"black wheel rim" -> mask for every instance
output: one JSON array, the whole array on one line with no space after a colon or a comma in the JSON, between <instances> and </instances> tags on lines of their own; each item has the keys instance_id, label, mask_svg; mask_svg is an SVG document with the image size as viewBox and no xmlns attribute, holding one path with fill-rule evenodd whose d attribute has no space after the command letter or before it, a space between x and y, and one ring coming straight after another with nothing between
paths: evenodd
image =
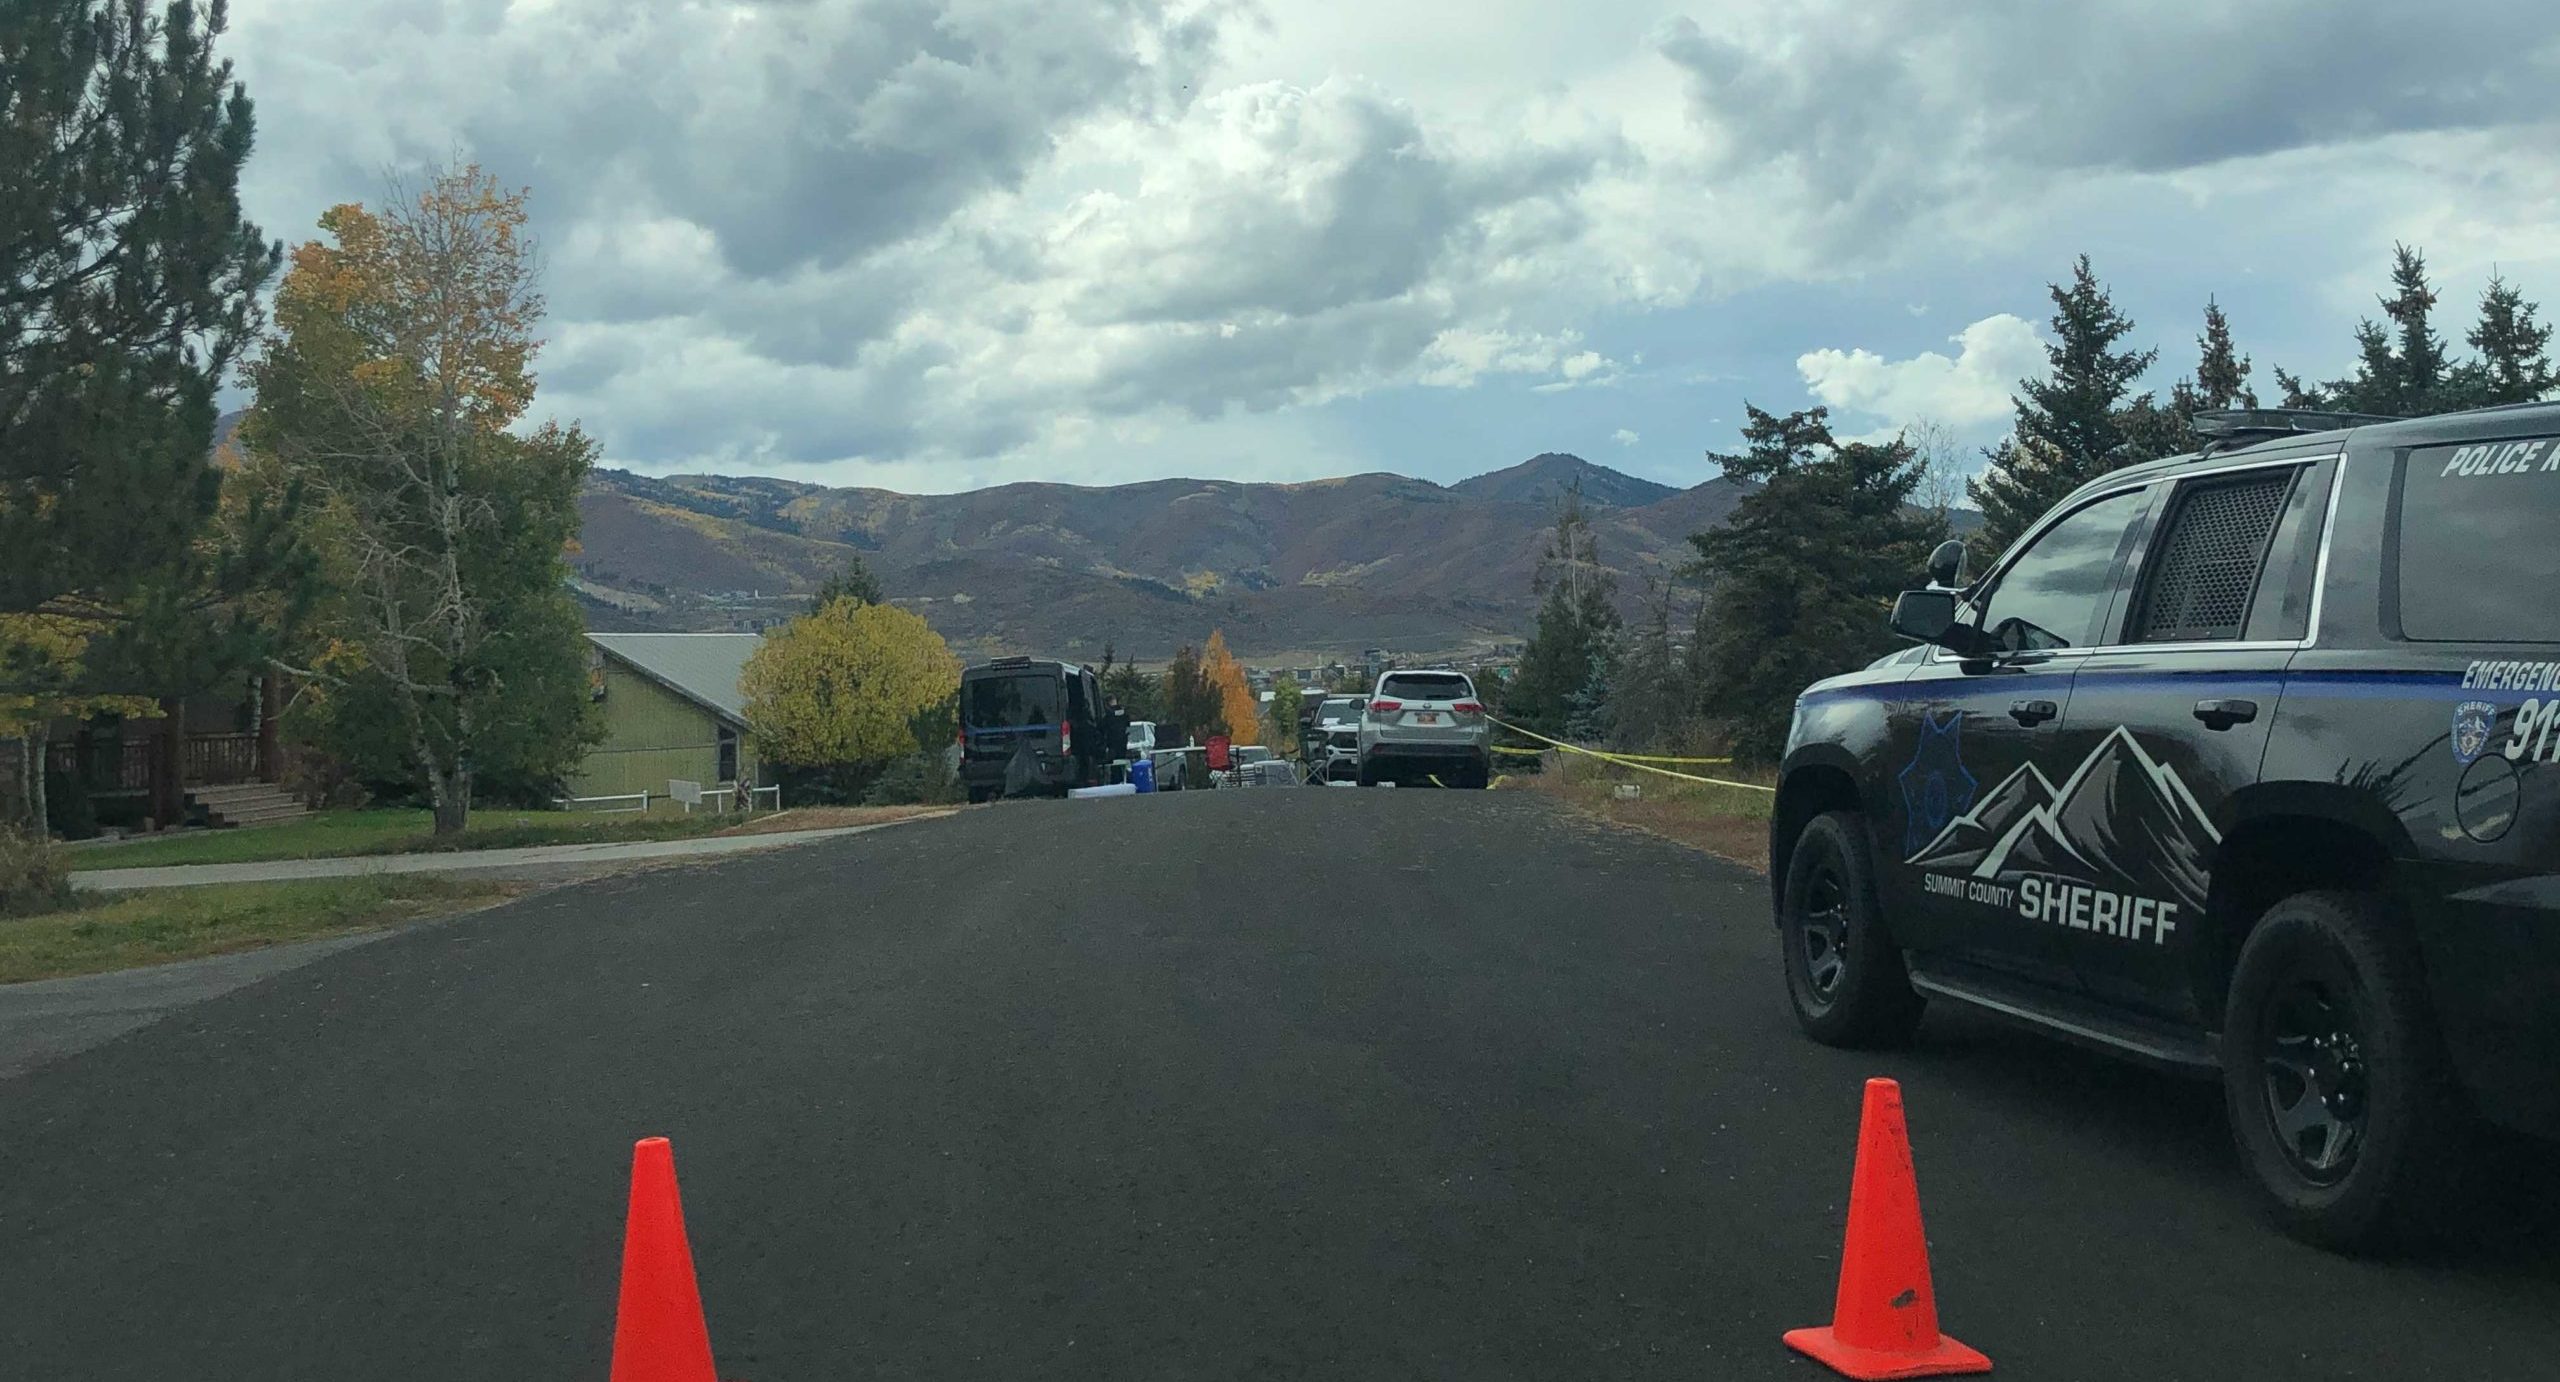
<instances>
[{"instance_id":1,"label":"black wheel rim","mask_svg":"<svg viewBox=\"0 0 2560 1382\"><path fill-rule=\"evenodd\" d=\"M2289 976L2269 998L2261 1038L2264 1103L2275 1139L2296 1172L2315 1184L2334 1184L2351 1173L2364 1140L2369 1109L2366 1035L2355 990L2344 974L2326 965Z\"/></svg>"},{"instance_id":2,"label":"black wheel rim","mask_svg":"<svg viewBox=\"0 0 2560 1382\"><path fill-rule=\"evenodd\" d=\"M1808 995L1816 1007L1827 1007L1837 995L1848 965L1848 899L1846 886L1837 865L1826 860L1814 867L1807 879L1799 917L1799 954Z\"/></svg>"}]
</instances>

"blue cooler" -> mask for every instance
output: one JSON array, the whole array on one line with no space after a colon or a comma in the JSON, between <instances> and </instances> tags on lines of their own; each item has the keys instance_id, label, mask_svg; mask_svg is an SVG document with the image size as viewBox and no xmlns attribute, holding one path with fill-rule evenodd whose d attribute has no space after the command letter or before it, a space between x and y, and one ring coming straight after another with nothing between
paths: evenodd
<instances>
[{"instance_id":1,"label":"blue cooler","mask_svg":"<svg viewBox=\"0 0 2560 1382\"><path fill-rule=\"evenodd\" d=\"M1128 778L1138 793L1145 794L1154 792L1153 769L1152 760L1148 757L1142 757L1131 761Z\"/></svg>"}]
</instances>

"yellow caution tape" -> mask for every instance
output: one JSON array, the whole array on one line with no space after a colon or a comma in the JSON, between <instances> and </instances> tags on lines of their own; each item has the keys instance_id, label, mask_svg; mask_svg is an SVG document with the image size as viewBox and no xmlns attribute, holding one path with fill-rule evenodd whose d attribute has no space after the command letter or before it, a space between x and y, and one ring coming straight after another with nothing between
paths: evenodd
<instances>
[{"instance_id":1,"label":"yellow caution tape","mask_svg":"<svg viewBox=\"0 0 2560 1382\"><path fill-rule=\"evenodd\" d=\"M1733 760L1729 757L1702 758L1649 755L1613 754L1608 756L1614 760L1629 763L1670 763L1692 765L1729 765ZM1548 750L1495 745L1492 752L1529 757L1541 756Z\"/></svg>"},{"instance_id":2,"label":"yellow caution tape","mask_svg":"<svg viewBox=\"0 0 2560 1382\"><path fill-rule=\"evenodd\" d=\"M1562 750L1681 780L1761 792L1774 793L1774 786L1703 777L1653 766L1632 756L1613 754L1584 748L1551 738L1495 718L1487 716L1493 723L1505 729Z\"/></svg>"}]
</instances>

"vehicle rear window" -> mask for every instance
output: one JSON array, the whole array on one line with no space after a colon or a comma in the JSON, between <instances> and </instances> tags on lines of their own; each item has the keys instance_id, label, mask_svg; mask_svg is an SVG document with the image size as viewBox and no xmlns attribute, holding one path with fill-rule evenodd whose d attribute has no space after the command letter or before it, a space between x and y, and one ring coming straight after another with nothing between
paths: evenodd
<instances>
[{"instance_id":1,"label":"vehicle rear window","mask_svg":"<svg viewBox=\"0 0 2560 1382\"><path fill-rule=\"evenodd\" d=\"M1055 675L1025 674L1009 676L999 675L970 679L963 689L964 722L971 728L1003 728L1055 724L1060 720L1062 684Z\"/></svg>"},{"instance_id":2,"label":"vehicle rear window","mask_svg":"<svg viewBox=\"0 0 2560 1382\"><path fill-rule=\"evenodd\" d=\"M1452 701L1466 698L1473 693L1467 679L1460 675L1419 673L1390 675L1383 681L1379 693L1382 697L1426 701Z\"/></svg>"},{"instance_id":3,"label":"vehicle rear window","mask_svg":"<svg viewBox=\"0 0 2560 1382\"><path fill-rule=\"evenodd\" d=\"M2290 468L2181 485L2163 539L2157 544L2133 638L2134 642L2176 642L2239 639L2245 625L2269 543L2296 474Z\"/></svg>"},{"instance_id":4,"label":"vehicle rear window","mask_svg":"<svg viewBox=\"0 0 2560 1382\"><path fill-rule=\"evenodd\" d=\"M1355 720L1359 718L1365 701L1355 698L1328 699L1321 706L1318 713L1319 721L1327 723L1336 721Z\"/></svg>"},{"instance_id":5,"label":"vehicle rear window","mask_svg":"<svg viewBox=\"0 0 2560 1382\"><path fill-rule=\"evenodd\" d=\"M2403 461L2397 507L2396 546L2398 623L2403 636L2416 641L2560 643L2560 605L2550 595L2560 571L2560 547L2552 539L2560 527L2560 436L2416 450Z\"/></svg>"}]
</instances>

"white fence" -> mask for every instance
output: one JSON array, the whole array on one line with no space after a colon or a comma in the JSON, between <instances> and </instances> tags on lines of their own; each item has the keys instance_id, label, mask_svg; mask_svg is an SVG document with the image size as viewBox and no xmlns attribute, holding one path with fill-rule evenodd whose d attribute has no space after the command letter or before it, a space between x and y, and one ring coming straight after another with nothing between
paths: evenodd
<instances>
[{"instance_id":1,"label":"white fence","mask_svg":"<svg viewBox=\"0 0 2560 1382\"><path fill-rule=\"evenodd\" d=\"M555 805L561 810L592 809L598 813L647 813L652 799L650 792L643 791L637 793L555 799ZM617 806L611 803L631 803Z\"/></svg>"},{"instance_id":2,"label":"white fence","mask_svg":"<svg viewBox=\"0 0 2560 1382\"><path fill-rule=\"evenodd\" d=\"M597 813L647 813L655 801L665 799L681 803L689 815L694 805L710 802L713 810L725 814L741 795L737 787L706 787L697 782L669 779L669 790L662 795L644 791L626 794L555 798L554 805L560 810L587 810ZM745 810L781 810L781 787L773 785L745 789Z\"/></svg>"}]
</instances>

